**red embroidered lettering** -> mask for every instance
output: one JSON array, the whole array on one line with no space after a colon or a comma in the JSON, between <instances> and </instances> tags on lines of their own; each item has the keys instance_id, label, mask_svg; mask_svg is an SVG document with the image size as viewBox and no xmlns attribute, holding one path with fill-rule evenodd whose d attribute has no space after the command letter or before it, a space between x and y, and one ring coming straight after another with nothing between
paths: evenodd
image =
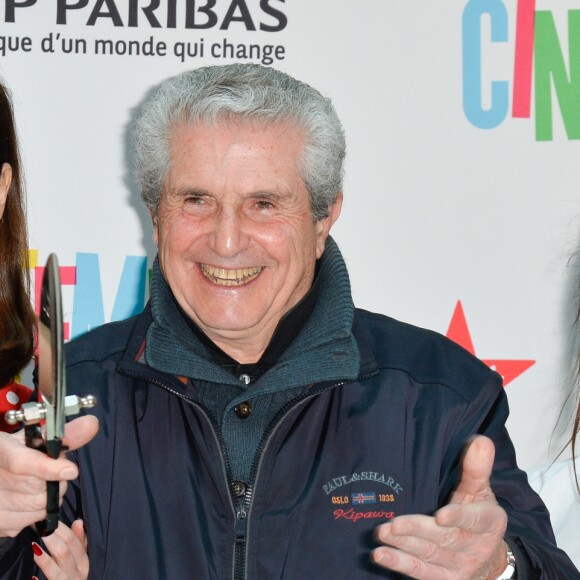
<instances>
[{"instance_id":1,"label":"red embroidered lettering","mask_svg":"<svg viewBox=\"0 0 580 580\"><path fill-rule=\"evenodd\" d=\"M360 519L384 519L389 520L395 518L395 512L389 511L368 511L364 512L355 510L351 508L347 510L338 509L333 512L334 518L335 520L344 519L357 523Z\"/></svg>"}]
</instances>

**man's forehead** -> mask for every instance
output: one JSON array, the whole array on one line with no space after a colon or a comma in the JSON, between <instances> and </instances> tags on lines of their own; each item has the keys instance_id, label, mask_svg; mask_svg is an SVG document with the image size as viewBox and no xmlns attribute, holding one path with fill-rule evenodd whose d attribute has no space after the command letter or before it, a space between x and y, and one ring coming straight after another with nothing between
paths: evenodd
<instances>
[{"instance_id":1,"label":"man's forehead","mask_svg":"<svg viewBox=\"0 0 580 580\"><path fill-rule=\"evenodd\" d=\"M284 178L301 173L301 162L304 143L302 133L291 127L281 124L262 126L246 123L233 125L229 123L213 125L194 125L182 124L174 128L170 135L170 164L169 171L172 175L194 172L209 177L212 172L236 171L242 179L244 175L249 179L255 174L263 174L267 177L269 172L277 173Z\"/></svg>"},{"instance_id":2,"label":"man's forehead","mask_svg":"<svg viewBox=\"0 0 580 580\"><path fill-rule=\"evenodd\" d=\"M299 126L297 122L290 119L283 118L277 119L250 118L230 116L225 118L219 118L209 121L202 121L190 122L184 119L178 120L175 122L170 130L169 137L170 142L180 139L194 138L201 133L209 134L227 131L234 132L245 131L257 135L271 132L277 135L282 140L290 135L303 139L305 136L305 132L303 128Z\"/></svg>"}]
</instances>

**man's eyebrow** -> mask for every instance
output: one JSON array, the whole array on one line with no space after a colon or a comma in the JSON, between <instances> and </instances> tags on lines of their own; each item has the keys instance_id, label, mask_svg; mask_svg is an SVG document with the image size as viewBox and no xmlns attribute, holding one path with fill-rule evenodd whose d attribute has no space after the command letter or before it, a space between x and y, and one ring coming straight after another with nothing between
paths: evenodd
<instances>
[{"instance_id":1,"label":"man's eyebrow","mask_svg":"<svg viewBox=\"0 0 580 580\"><path fill-rule=\"evenodd\" d=\"M208 191L200 188L192 187L179 187L174 189L169 192L172 196L181 198L190 197L194 197L209 196L210 194Z\"/></svg>"},{"instance_id":2,"label":"man's eyebrow","mask_svg":"<svg viewBox=\"0 0 580 580\"><path fill-rule=\"evenodd\" d=\"M262 191L261 190L253 192L248 196L254 199L270 201L282 201L291 198L292 195L291 192L269 191Z\"/></svg>"},{"instance_id":3,"label":"man's eyebrow","mask_svg":"<svg viewBox=\"0 0 580 580\"><path fill-rule=\"evenodd\" d=\"M167 194L175 199L184 199L188 197L212 197L212 193L206 189L195 187L181 186L169 191ZM258 190L256 191L248 192L245 197L257 200L274 201L278 202L292 198L292 192L284 192L264 190Z\"/></svg>"}]
</instances>

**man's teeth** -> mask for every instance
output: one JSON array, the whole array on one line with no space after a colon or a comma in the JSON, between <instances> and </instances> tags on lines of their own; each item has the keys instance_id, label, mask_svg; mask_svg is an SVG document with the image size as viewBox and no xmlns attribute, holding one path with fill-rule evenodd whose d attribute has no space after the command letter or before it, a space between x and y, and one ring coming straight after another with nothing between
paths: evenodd
<instances>
[{"instance_id":1,"label":"man's teeth","mask_svg":"<svg viewBox=\"0 0 580 580\"><path fill-rule=\"evenodd\" d=\"M201 269L204 275L214 283L218 285L231 286L237 286L245 284L256 278L263 269L260 267L238 269L230 269L218 268L210 265L202 264Z\"/></svg>"}]
</instances>

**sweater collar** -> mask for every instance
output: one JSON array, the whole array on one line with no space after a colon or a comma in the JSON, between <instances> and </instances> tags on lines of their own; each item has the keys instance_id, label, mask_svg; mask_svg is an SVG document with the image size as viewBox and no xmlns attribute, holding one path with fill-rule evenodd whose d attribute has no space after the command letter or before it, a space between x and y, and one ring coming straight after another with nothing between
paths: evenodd
<instances>
[{"instance_id":1,"label":"sweater collar","mask_svg":"<svg viewBox=\"0 0 580 580\"><path fill-rule=\"evenodd\" d=\"M309 291L293 308L282 317L277 326L270 342L259 360L252 364L241 364L230 356L215 344L199 327L194 321L189 318L174 298L175 305L196 336L203 344L216 364L228 370L238 377L242 374L248 375L254 381L276 364L282 354L298 335L312 312L317 300L319 284L318 268L316 268L314 281Z\"/></svg>"},{"instance_id":2,"label":"sweater collar","mask_svg":"<svg viewBox=\"0 0 580 580\"><path fill-rule=\"evenodd\" d=\"M299 386L321 381L356 378L359 368L359 353L352 331L354 312L347 270L336 243L329 237L319 265L314 305L296 336L277 358L277 362L258 380L255 387L265 391L272 391ZM148 365L160 371L189 378L239 386L238 378L216 363L211 348L191 327L191 322L178 306L156 260L154 264L151 288L151 309L153 321L147 333L145 356Z\"/></svg>"}]
</instances>

